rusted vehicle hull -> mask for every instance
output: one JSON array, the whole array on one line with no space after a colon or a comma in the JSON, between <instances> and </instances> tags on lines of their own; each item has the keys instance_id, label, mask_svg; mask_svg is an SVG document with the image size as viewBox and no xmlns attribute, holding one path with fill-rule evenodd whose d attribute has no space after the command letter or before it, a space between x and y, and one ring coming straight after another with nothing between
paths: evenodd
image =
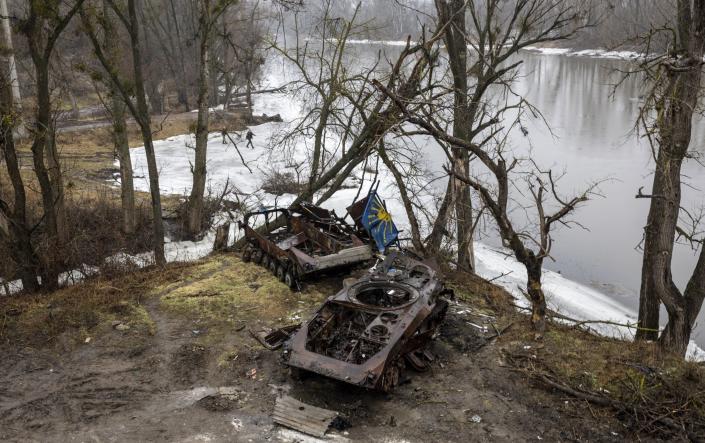
<instances>
[{"instance_id":1,"label":"rusted vehicle hull","mask_svg":"<svg viewBox=\"0 0 705 443\"><path fill-rule=\"evenodd\" d=\"M359 386L388 392L398 384L402 371L408 362L417 368L424 365L419 357L433 337L444 318L448 305L444 297L450 292L436 276L436 271L430 266L401 252L393 252L368 275L359 279L325 301L309 321L303 324L285 345L285 358L289 366L293 368L313 372Z\"/></svg>"},{"instance_id":2,"label":"rusted vehicle hull","mask_svg":"<svg viewBox=\"0 0 705 443\"><path fill-rule=\"evenodd\" d=\"M275 209L252 212L247 214L239 226L244 232L247 242L242 259L260 264L267 268L281 280L293 289L298 289L300 282L314 274L351 266L371 260L373 256L365 231L348 224L333 212L310 205L302 205L292 210L286 209ZM257 216L264 216L266 226L270 217L284 217L286 224L265 233L261 233L251 227L248 220Z\"/></svg>"}]
</instances>

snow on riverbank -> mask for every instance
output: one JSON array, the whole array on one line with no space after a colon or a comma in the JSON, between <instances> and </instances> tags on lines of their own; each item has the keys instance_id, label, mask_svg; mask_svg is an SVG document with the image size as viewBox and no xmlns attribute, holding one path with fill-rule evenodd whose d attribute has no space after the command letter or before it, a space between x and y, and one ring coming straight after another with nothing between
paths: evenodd
<instances>
[{"instance_id":1,"label":"snow on riverbank","mask_svg":"<svg viewBox=\"0 0 705 443\"><path fill-rule=\"evenodd\" d=\"M561 55L579 57L585 57L611 59L634 60L642 56L643 54L633 51L618 51L603 49L594 49L576 50L569 48L561 48L541 47L529 46L523 49L525 50L546 55Z\"/></svg>"},{"instance_id":2,"label":"snow on riverbank","mask_svg":"<svg viewBox=\"0 0 705 443\"><path fill-rule=\"evenodd\" d=\"M536 46L527 46L522 50L538 53L545 55L559 55L611 59L633 60L642 56L642 54L637 52L624 50L620 51L616 50L611 50L599 48L591 49L577 50L570 48L540 47ZM346 43L352 45L369 45L398 46L402 47L407 44L407 40L381 40L359 39L349 39Z\"/></svg>"}]
</instances>

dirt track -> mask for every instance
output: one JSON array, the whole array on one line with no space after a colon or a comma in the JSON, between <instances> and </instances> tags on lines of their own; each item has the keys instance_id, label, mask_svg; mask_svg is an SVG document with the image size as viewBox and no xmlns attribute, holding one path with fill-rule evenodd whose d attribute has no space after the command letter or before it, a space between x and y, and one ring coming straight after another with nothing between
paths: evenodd
<instances>
[{"instance_id":1,"label":"dirt track","mask_svg":"<svg viewBox=\"0 0 705 443\"><path fill-rule=\"evenodd\" d=\"M432 350L438 358L430 372L422 373L407 372L408 378L392 395L369 392L316 376L294 382L279 362L279 354L262 349L243 327L209 338L210 332L196 319L166 311L157 295L147 299L144 305L154 324L153 334L138 334L132 330L113 330L61 355L49 350L7 349L0 364L0 441L315 441L310 437L274 425L270 416L277 396L286 393L311 404L341 412L353 425L345 431L331 431L328 440L408 442L447 441L622 441L621 428L617 421L593 419L587 406L563 399L533 387L517 373L504 367L500 343L488 343L469 323L463 306L455 306ZM237 352L225 352L233 344L237 344Z\"/></svg>"}]
</instances>

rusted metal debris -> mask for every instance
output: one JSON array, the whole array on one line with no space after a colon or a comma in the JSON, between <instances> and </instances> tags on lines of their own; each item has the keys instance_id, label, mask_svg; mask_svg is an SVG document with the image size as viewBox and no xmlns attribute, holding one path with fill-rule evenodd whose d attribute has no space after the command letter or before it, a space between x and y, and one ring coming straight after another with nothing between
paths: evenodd
<instances>
[{"instance_id":1,"label":"rusted metal debris","mask_svg":"<svg viewBox=\"0 0 705 443\"><path fill-rule=\"evenodd\" d=\"M403 251L393 251L367 275L350 283L334 296L329 297L310 319L285 344L285 360L290 367L316 373L363 387L390 392L398 383L407 362L416 369L424 370L433 356L425 350L444 318L448 307L445 295L452 293L437 276L437 271L431 266Z\"/></svg>"},{"instance_id":2,"label":"rusted metal debris","mask_svg":"<svg viewBox=\"0 0 705 443\"><path fill-rule=\"evenodd\" d=\"M331 211L309 204L303 203L292 209L276 208L247 213L242 221L238 222L240 229L244 230L247 244L243 252L243 260L260 264L268 269L292 289L298 289L300 281L312 275L333 269L347 267L371 260L373 256L368 233L359 227L351 225ZM263 234L252 228L251 221L262 218L268 232ZM279 216L285 219L285 225L274 229L268 228Z\"/></svg>"},{"instance_id":3,"label":"rusted metal debris","mask_svg":"<svg viewBox=\"0 0 705 443\"><path fill-rule=\"evenodd\" d=\"M301 402L289 396L285 396L276 398L275 408L273 418L276 423L316 437L323 437L333 421L338 416L337 412L312 406Z\"/></svg>"},{"instance_id":4,"label":"rusted metal debris","mask_svg":"<svg viewBox=\"0 0 705 443\"><path fill-rule=\"evenodd\" d=\"M300 328L301 323L295 324L276 329L268 329L257 331L251 329L249 330L250 334L266 348L270 350L280 349L284 342L288 339Z\"/></svg>"}]
</instances>

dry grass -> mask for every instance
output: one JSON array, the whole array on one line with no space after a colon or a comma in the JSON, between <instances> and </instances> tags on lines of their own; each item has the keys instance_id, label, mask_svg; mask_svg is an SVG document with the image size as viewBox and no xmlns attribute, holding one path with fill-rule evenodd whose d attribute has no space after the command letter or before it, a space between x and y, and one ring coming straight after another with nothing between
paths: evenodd
<instances>
[{"instance_id":1,"label":"dry grass","mask_svg":"<svg viewBox=\"0 0 705 443\"><path fill-rule=\"evenodd\" d=\"M261 186L262 190L273 195L293 194L298 195L306 189L307 184L298 180L296 176L293 172L283 172L271 170L266 173Z\"/></svg>"},{"instance_id":2,"label":"dry grass","mask_svg":"<svg viewBox=\"0 0 705 443\"><path fill-rule=\"evenodd\" d=\"M130 326L133 334L153 334L154 325L141 303L155 285L177 280L191 267L187 265L172 265L164 269L153 269L136 270L114 279L97 278L47 294L26 295L17 297L0 297L0 341L1 345L42 347L60 343L73 344L81 342L88 336L94 336L112 327L112 322L119 321Z\"/></svg>"},{"instance_id":3,"label":"dry grass","mask_svg":"<svg viewBox=\"0 0 705 443\"><path fill-rule=\"evenodd\" d=\"M276 326L290 324L308 316L320 303L336 289L325 283L310 286L303 292L293 293L266 270L253 264L243 262L232 254L219 254L191 264L170 264L165 269L152 268L127 272L115 278L97 277L52 293L14 297L0 298L0 343L4 345L43 347L59 343L63 345L81 343L88 335L96 339L112 328L112 322L119 321L130 326L131 335L151 335L155 326L144 308L144 303L151 304L166 314L192 322L200 329L209 331L201 339L217 343L233 331L246 326Z\"/></svg>"},{"instance_id":4,"label":"dry grass","mask_svg":"<svg viewBox=\"0 0 705 443\"><path fill-rule=\"evenodd\" d=\"M315 285L300 293L293 293L267 270L252 263L245 263L233 255L222 254L214 256L193 267L185 278L154 288L152 294L160 297L160 305L165 311L188 317L209 330L209 337L213 339L245 324L258 323L269 326L284 325L299 321L315 308L329 294Z\"/></svg>"},{"instance_id":5,"label":"dry grass","mask_svg":"<svg viewBox=\"0 0 705 443\"><path fill-rule=\"evenodd\" d=\"M527 322L504 339L505 356L510 363L536 381L537 385L573 397L579 402L593 403L593 416L611 415L619 418L635 439L647 435L651 438L701 441L705 436L705 368L702 364L684 361L671 355L661 353L655 343L634 343L600 337L564 326L554 325L540 344L530 342L532 335Z\"/></svg>"},{"instance_id":6,"label":"dry grass","mask_svg":"<svg viewBox=\"0 0 705 443\"><path fill-rule=\"evenodd\" d=\"M645 435L667 439L702 439L705 435L705 367L702 363L687 362L672 355L661 352L656 343L633 342L598 336L578 328L551 322L542 341L536 342L528 316L520 314L514 309L512 297L503 290L473 278L465 278L462 283L452 282L459 298L479 307L491 310L497 317L497 324L512 326L496 340L508 364L527 375L537 386L550 390L558 390L562 397L573 396L580 402L590 401L593 405L591 411L594 417L610 415L619 417L635 438Z\"/></svg>"}]
</instances>

